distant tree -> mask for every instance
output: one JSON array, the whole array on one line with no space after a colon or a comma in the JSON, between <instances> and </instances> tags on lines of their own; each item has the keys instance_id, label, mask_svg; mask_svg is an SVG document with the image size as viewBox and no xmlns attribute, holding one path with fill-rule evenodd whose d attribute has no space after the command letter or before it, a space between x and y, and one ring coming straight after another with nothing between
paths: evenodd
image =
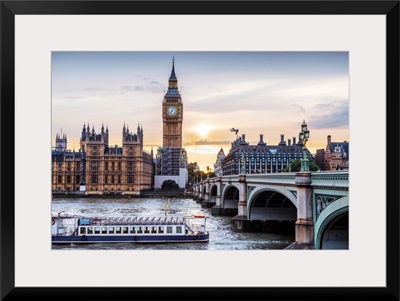
<instances>
[{"instance_id":1,"label":"distant tree","mask_svg":"<svg viewBox=\"0 0 400 301\"><path fill-rule=\"evenodd\" d=\"M179 189L179 185L173 180L167 180L163 181L163 182L161 186L162 189L169 190L174 190Z\"/></svg>"},{"instance_id":2,"label":"distant tree","mask_svg":"<svg viewBox=\"0 0 400 301\"><path fill-rule=\"evenodd\" d=\"M291 161L290 165L287 166L285 167L283 171L285 172L289 172L289 166L290 166L290 171L293 172L299 172L301 169L301 160L297 159L292 161ZM314 160L309 158L309 170L312 171L320 171L320 167L314 162Z\"/></svg>"},{"instance_id":3,"label":"distant tree","mask_svg":"<svg viewBox=\"0 0 400 301\"><path fill-rule=\"evenodd\" d=\"M207 178L207 175L211 178L215 177L215 173L208 165L207 168L207 172L197 169L198 168L197 163L198 162L192 162L187 165L188 174L189 182L190 183L194 184L197 181L203 180Z\"/></svg>"},{"instance_id":4,"label":"distant tree","mask_svg":"<svg viewBox=\"0 0 400 301\"><path fill-rule=\"evenodd\" d=\"M290 164L291 165L286 166L283 171L286 172L292 171L290 172L296 172L300 171L301 167L301 161L299 160L292 160Z\"/></svg>"},{"instance_id":5,"label":"distant tree","mask_svg":"<svg viewBox=\"0 0 400 301\"><path fill-rule=\"evenodd\" d=\"M205 174L205 177L209 176L207 177L211 178L215 177L215 172L208 166L206 167L207 171Z\"/></svg>"},{"instance_id":6,"label":"distant tree","mask_svg":"<svg viewBox=\"0 0 400 301\"><path fill-rule=\"evenodd\" d=\"M315 162L313 159L311 159L309 165L310 172L311 171L320 171L321 169Z\"/></svg>"},{"instance_id":7,"label":"distant tree","mask_svg":"<svg viewBox=\"0 0 400 301\"><path fill-rule=\"evenodd\" d=\"M187 165L188 177L188 182L193 185L194 181L195 183L196 178L197 162L192 162Z\"/></svg>"}]
</instances>

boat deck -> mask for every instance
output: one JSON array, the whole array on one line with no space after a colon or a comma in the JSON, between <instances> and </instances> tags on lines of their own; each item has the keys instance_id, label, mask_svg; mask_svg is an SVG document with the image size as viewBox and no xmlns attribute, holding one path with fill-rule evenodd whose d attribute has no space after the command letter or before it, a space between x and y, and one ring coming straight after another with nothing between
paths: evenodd
<instances>
[{"instance_id":1,"label":"boat deck","mask_svg":"<svg viewBox=\"0 0 400 301\"><path fill-rule=\"evenodd\" d=\"M185 218L179 217L123 217L101 218L95 218L92 217L88 218L84 218L80 220L90 220L90 225L181 225L185 224Z\"/></svg>"}]
</instances>

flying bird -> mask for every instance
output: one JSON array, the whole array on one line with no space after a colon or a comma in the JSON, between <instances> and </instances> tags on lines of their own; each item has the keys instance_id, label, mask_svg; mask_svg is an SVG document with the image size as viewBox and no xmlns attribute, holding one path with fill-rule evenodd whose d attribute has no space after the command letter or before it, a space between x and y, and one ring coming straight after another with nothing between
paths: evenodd
<instances>
[{"instance_id":1,"label":"flying bird","mask_svg":"<svg viewBox=\"0 0 400 301\"><path fill-rule=\"evenodd\" d=\"M231 128L230 130L231 132L235 132L236 136L237 134L239 130L240 129Z\"/></svg>"}]
</instances>

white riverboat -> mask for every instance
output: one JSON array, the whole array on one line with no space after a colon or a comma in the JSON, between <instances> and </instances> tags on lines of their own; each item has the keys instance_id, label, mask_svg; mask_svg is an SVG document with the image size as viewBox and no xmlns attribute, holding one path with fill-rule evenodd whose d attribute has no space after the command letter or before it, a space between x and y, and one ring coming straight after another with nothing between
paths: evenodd
<instances>
[{"instance_id":1,"label":"white riverboat","mask_svg":"<svg viewBox=\"0 0 400 301\"><path fill-rule=\"evenodd\" d=\"M103 217L95 217L74 215L63 212L52 214L52 244L82 244L105 243L198 243L207 243L209 240L209 233L206 229L206 219L209 217L202 215L194 215L186 216L176 215L154 216L145 215L135 216Z\"/></svg>"}]
</instances>

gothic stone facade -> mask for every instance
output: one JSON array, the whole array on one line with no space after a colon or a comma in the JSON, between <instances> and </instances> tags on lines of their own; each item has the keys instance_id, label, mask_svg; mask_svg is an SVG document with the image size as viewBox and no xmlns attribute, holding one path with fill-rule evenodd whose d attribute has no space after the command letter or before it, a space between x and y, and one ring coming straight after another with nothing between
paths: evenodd
<instances>
[{"instance_id":1,"label":"gothic stone facade","mask_svg":"<svg viewBox=\"0 0 400 301\"><path fill-rule=\"evenodd\" d=\"M129 132L129 128L124 126L122 132L122 147L114 146L109 146L109 131L102 126L100 134L95 132L94 127L90 130L89 125L83 127L80 142L80 149L78 152L67 150L67 141L66 136L56 136L56 146L52 153L52 190L78 191L83 187L85 187L86 194L99 194L116 192L120 192L126 194L138 194L143 190L149 190L153 188L154 174L154 170L153 155L143 151L143 128L139 125L136 133Z\"/></svg>"}]
</instances>

